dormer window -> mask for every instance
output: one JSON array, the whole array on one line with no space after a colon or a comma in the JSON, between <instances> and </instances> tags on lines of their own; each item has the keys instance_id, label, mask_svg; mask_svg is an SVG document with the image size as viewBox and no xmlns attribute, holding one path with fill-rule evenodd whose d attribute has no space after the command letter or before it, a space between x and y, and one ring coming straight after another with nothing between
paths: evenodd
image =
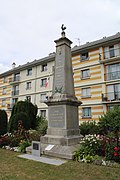
<instances>
[{"instance_id":1,"label":"dormer window","mask_svg":"<svg viewBox=\"0 0 120 180\"><path fill-rule=\"evenodd\" d=\"M27 68L27 73L28 77L30 75L32 75L32 68L28 69Z\"/></svg>"},{"instance_id":2,"label":"dormer window","mask_svg":"<svg viewBox=\"0 0 120 180\"><path fill-rule=\"evenodd\" d=\"M42 71L47 71L47 64L43 64L42 67L41 71L44 72Z\"/></svg>"},{"instance_id":3,"label":"dormer window","mask_svg":"<svg viewBox=\"0 0 120 180\"><path fill-rule=\"evenodd\" d=\"M82 53L80 56L81 61L84 61L89 59L88 56L88 52L84 52L86 53Z\"/></svg>"}]
</instances>

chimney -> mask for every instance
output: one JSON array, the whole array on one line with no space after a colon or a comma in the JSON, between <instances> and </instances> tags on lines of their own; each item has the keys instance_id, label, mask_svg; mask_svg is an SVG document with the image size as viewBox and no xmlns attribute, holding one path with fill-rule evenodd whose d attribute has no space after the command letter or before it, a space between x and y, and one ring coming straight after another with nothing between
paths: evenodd
<instances>
[{"instance_id":1,"label":"chimney","mask_svg":"<svg viewBox=\"0 0 120 180\"><path fill-rule=\"evenodd\" d=\"M13 62L12 67L13 70L16 66L15 62Z\"/></svg>"}]
</instances>

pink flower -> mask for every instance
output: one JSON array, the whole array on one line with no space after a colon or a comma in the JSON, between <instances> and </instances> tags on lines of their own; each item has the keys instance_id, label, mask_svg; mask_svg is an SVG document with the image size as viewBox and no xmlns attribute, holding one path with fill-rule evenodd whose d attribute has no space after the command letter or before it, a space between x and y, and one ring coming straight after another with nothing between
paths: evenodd
<instances>
[{"instance_id":1,"label":"pink flower","mask_svg":"<svg viewBox=\"0 0 120 180\"><path fill-rule=\"evenodd\" d=\"M119 155L115 152L114 151L114 156L118 156Z\"/></svg>"},{"instance_id":2,"label":"pink flower","mask_svg":"<svg viewBox=\"0 0 120 180\"><path fill-rule=\"evenodd\" d=\"M114 150L117 151L120 149L118 147L114 147Z\"/></svg>"}]
</instances>

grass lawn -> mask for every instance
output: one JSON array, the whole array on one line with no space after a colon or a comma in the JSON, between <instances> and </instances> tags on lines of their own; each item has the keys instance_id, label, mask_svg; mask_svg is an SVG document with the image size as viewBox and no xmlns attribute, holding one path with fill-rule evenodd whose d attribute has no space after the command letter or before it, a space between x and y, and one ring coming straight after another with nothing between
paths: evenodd
<instances>
[{"instance_id":1,"label":"grass lawn","mask_svg":"<svg viewBox=\"0 0 120 180\"><path fill-rule=\"evenodd\" d=\"M119 168L115 168L100 166L94 165L92 164L80 163L72 161L68 161L68 162L60 166L58 166L50 165L21 158L17 157L18 153L3 149L0 149L0 180L29 180L27 179L36 180L119 180L120 178L120 170Z\"/></svg>"}]
</instances>

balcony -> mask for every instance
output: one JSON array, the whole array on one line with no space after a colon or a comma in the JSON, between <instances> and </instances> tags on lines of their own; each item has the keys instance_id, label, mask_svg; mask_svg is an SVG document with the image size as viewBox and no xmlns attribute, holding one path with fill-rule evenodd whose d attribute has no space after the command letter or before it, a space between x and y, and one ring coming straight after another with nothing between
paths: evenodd
<instances>
[{"instance_id":1,"label":"balcony","mask_svg":"<svg viewBox=\"0 0 120 180\"><path fill-rule=\"evenodd\" d=\"M118 60L120 57L120 48L115 48L111 49L107 50L109 51L105 51L99 54L99 59L100 63L109 62L113 60Z\"/></svg>"},{"instance_id":2,"label":"balcony","mask_svg":"<svg viewBox=\"0 0 120 180\"><path fill-rule=\"evenodd\" d=\"M107 81L111 80L120 79L120 71L115 71L117 72L110 72L105 74L105 80Z\"/></svg>"},{"instance_id":3,"label":"balcony","mask_svg":"<svg viewBox=\"0 0 120 180\"><path fill-rule=\"evenodd\" d=\"M11 95L14 96L19 95L19 90L15 90L17 91L12 91Z\"/></svg>"},{"instance_id":4,"label":"balcony","mask_svg":"<svg viewBox=\"0 0 120 180\"><path fill-rule=\"evenodd\" d=\"M9 81L11 84L20 82L20 76L15 76L12 78L11 77Z\"/></svg>"},{"instance_id":5,"label":"balcony","mask_svg":"<svg viewBox=\"0 0 120 180\"><path fill-rule=\"evenodd\" d=\"M111 102L116 101L120 101L120 91L118 92L114 92L106 93L102 94L102 102L110 102L113 101Z\"/></svg>"}]
</instances>

